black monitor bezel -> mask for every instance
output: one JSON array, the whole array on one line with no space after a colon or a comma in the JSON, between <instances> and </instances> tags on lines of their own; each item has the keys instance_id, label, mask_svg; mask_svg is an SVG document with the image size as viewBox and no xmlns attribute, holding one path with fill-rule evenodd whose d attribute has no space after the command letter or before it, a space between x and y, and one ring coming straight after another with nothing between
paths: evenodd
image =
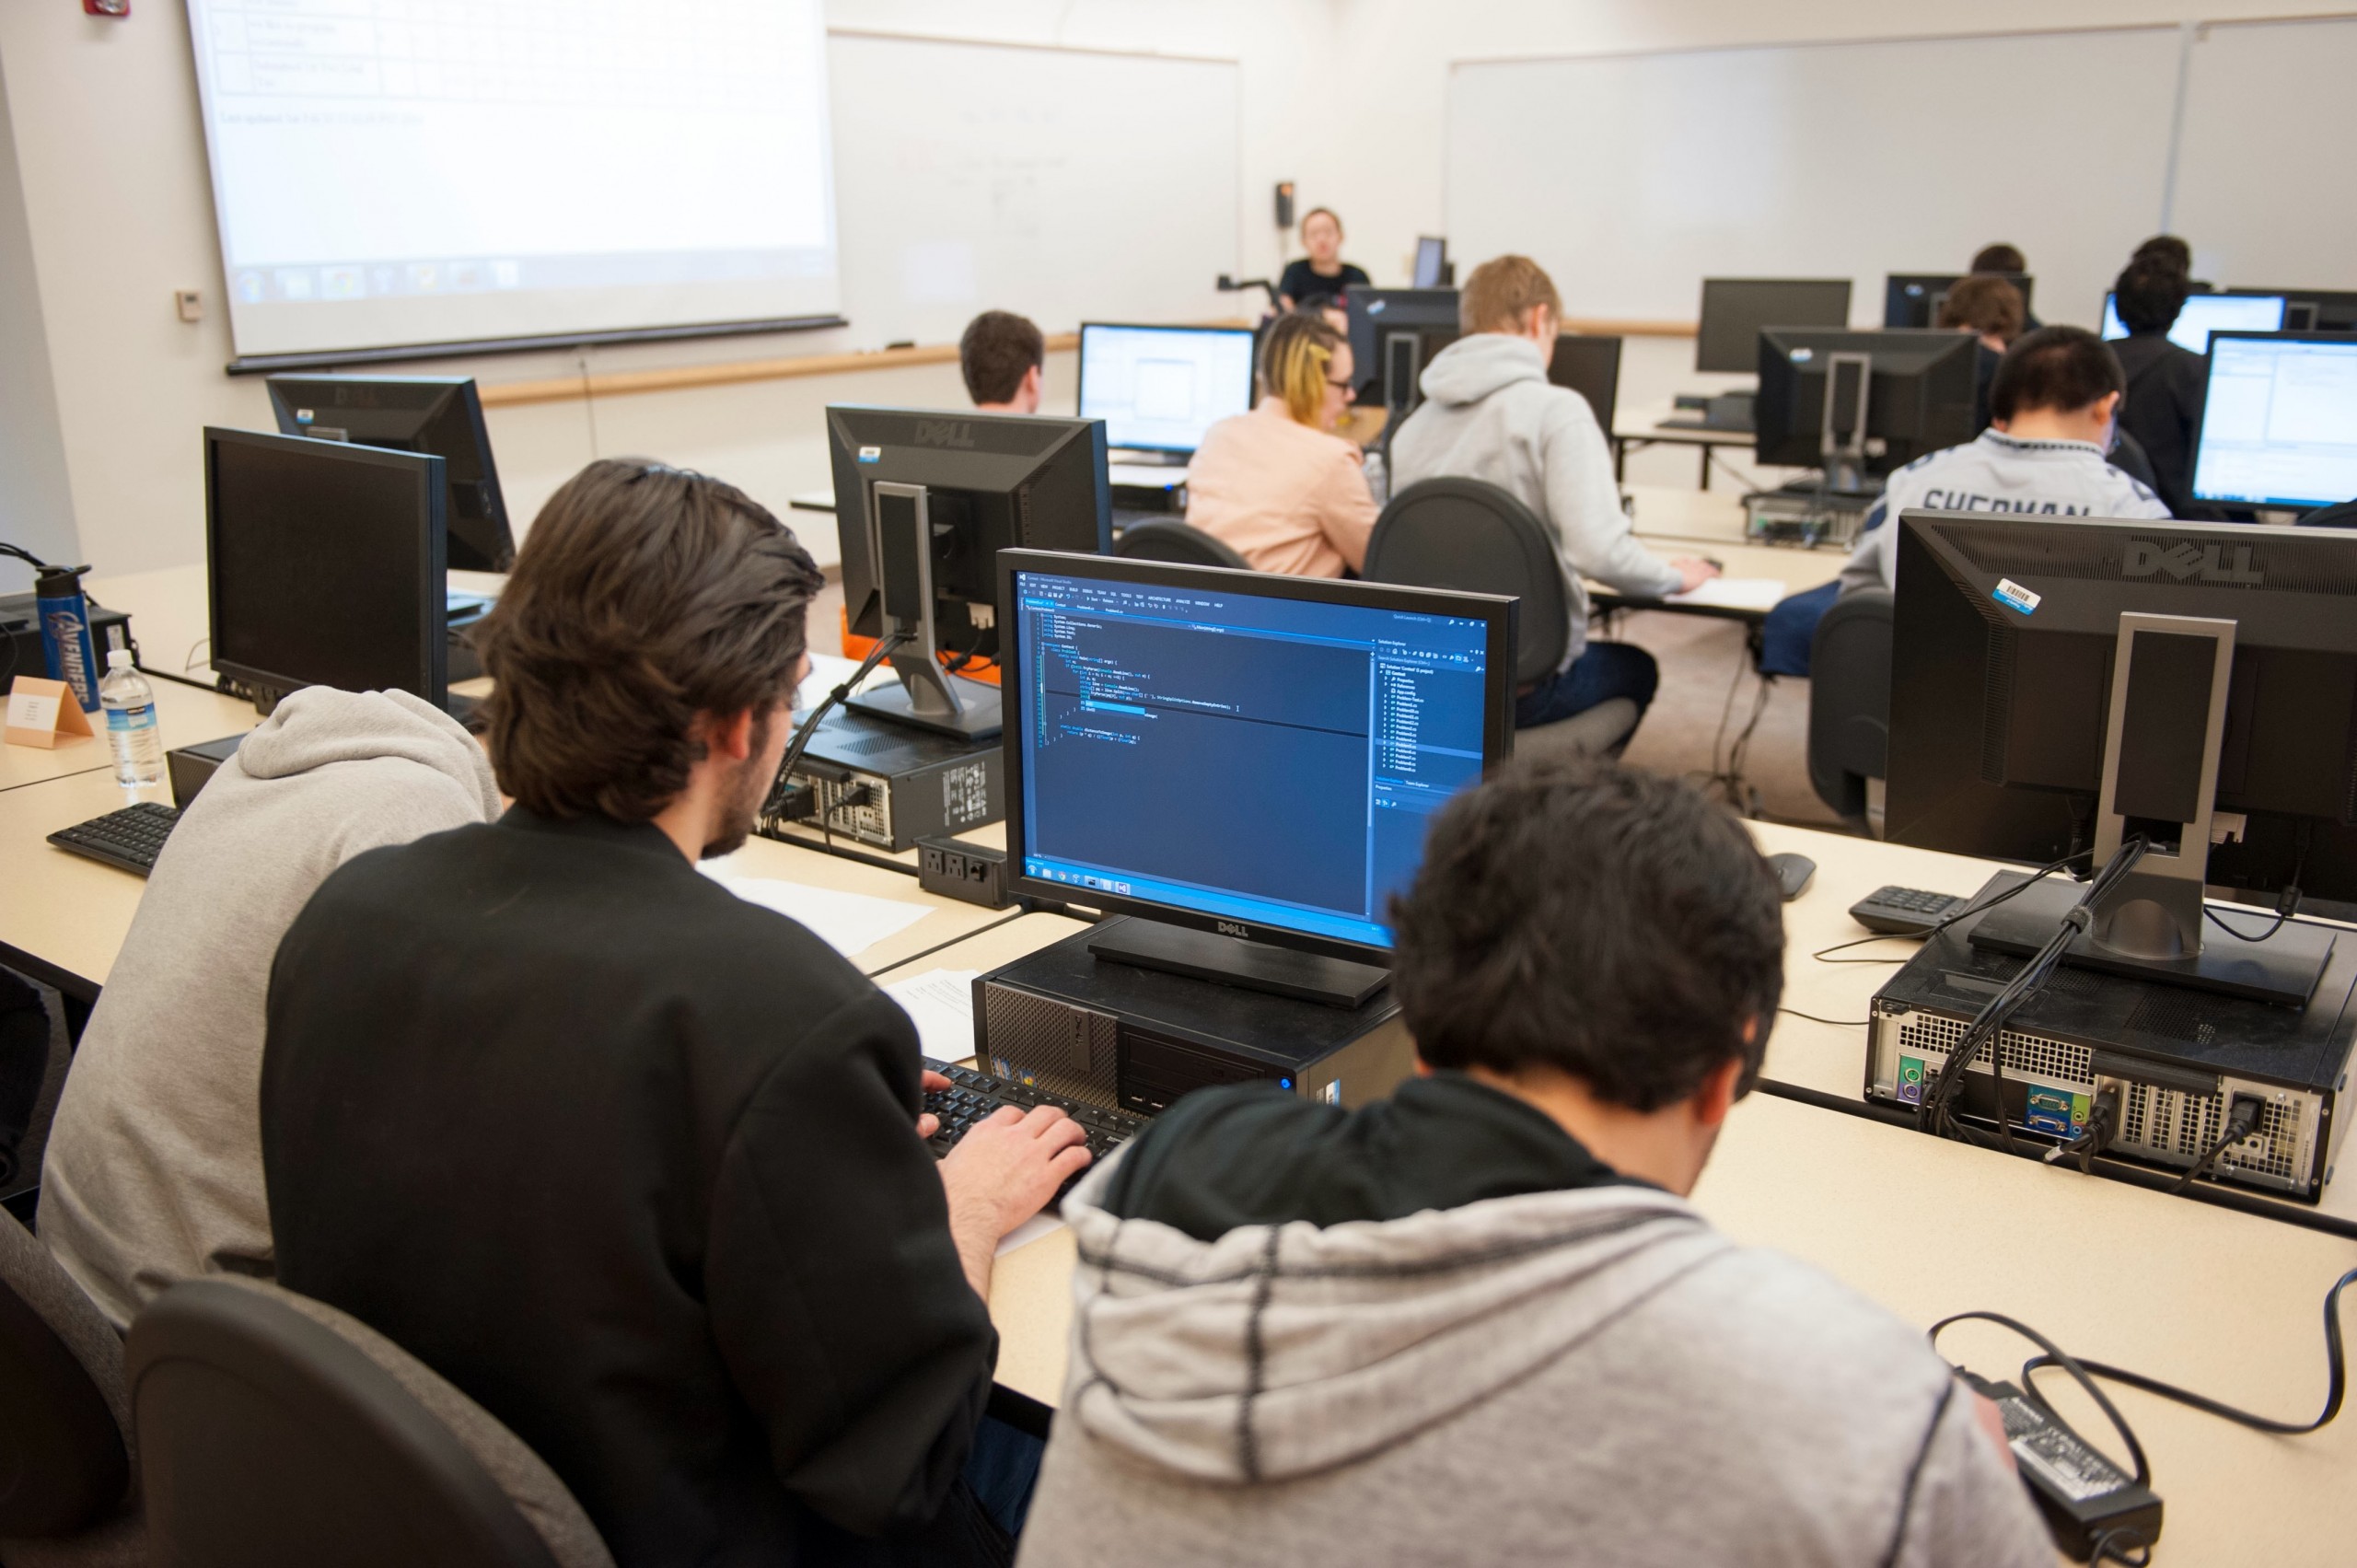
<instances>
[{"instance_id":1,"label":"black monitor bezel","mask_svg":"<svg viewBox=\"0 0 2357 1568\"><path fill-rule=\"evenodd\" d=\"M1698 373L1744 374L1756 371L1757 331L1739 363L1706 363L1705 349L1711 339L1709 305L1713 285L1839 286L1843 290L1840 322L1764 321L1758 324L1759 332L1780 327L1800 327L1814 330L1850 330L1848 317L1854 304L1855 280L1848 278L1821 278L1706 277L1701 280L1696 323L1696 369Z\"/></svg>"},{"instance_id":2,"label":"black monitor bezel","mask_svg":"<svg viewBox=\"0 0 2357 1568\"><path fill-rule=\"evenodd\" d=\"M1086 335L1092 329L1229 335L1244 338L1248 345L1245 412L1249 412L1255 401L1253 393L1257 371L1258 334L1251 327L1101 321L1083 321L1079 327L1075 343L1075 409L1077 418L1104 420L1105 416L1086 413ZM1108 446L1119 450L1187 454L1198 448L1194 446L1112 441L1108 421Z\"/></svg>"},{"instance_id":3,"label":"black monitor bezel","mask_svg":"<svg viewBox=\"0 0 2357 1568\"><path fill-rule=\"evenodd\" d=\"M1996 276L2013 284L2021 296L2026 317L2033 313L2032 299L2036 274L2006 272L1978 273L1887 273L1882 325L1885 329L1915 327L1915 323L1891 320L1893 304L1903 285L1942 283L1951 287L1971 276ZM1937 327L1936 311L1927 311L1927 318L1921 327L1932 330Z\"/></svg>"},{"instance_id":4,"label":"black monitor bezel","mask_svg":"<svg viewBox=\"0 0 2357 1568\"><path fill-rule=\"evenodd\" d=\"M217 452L222 446L240 446L284 451L321 460L405 470L419 482L423 497L419 523L426 537L419 580L414 585L422 609L417 666L424 690L414 693L435 707L447 708L447 636L446 502L446 461L440 456L349 443L208 426L203 431L204 482L207 627L215 655L210 663L218 673L261 691L282 695L320 683L312 679L220 656L220 607L217 576Z\"/></svg>"},{"instance_id":5,"label":"black monitor bezel","mask_svg":"<svg viewBox=\"0 0 2357 1568\"><path fill-rule=\"evenodd\" d=\"M2223 331L2212 333L2211 343L2213 348L2218 339L2317 343L2346 348L2357 353L2357 335L2344 332L2311 331ZM2345 503L2352 497L2316 501L2278 499L2253 501L2244 498L2216 498L2193 490L2193 498L2203 505L2295 511L2312 511ZM2210 381L2216 362L2214 354L2203 354L2204 383L2202 414L2194 433L2191 471L2188 480L2189 489L2200 482L2200 457L2210 408Z\"/></svg>"},{"instance_id":6,"label":"black monitor bezel","mask_svg":"<svg viewBox=\"0 0 2357 1568\"><path fill-rule=\"evenodd\" d=\"M458 541L491 564L459 569L505 572L512 567L516 547L514 531L498 473L478 384L473 377L350 375L335 373L281 372L265 377L264 381L280 435L309 437L296 418L296 405L284 396L290 388L301 386L393 385L438 389L442 394L422 410L419 429L427 430L450 416L454 404L458 420L464 425L479 464L487 508L485 522L493 548L484 551L471 539ZM446 528L456 514L446 499ZM363 440L347 444L374 445Z\"/></svg>"},{"instance_id":7,"label":"black monitor bezel","mask_svg":"<svg viewBox=\"0 0 2357 1568\"><path fill-rule=\"evenodd\" d=\"M1483 619L1487 623L1483 772L1487 773L1512 756L1519 598L1362 581L1294 576L1051 552L1008 550L998 557L1001 672L1007 885L1011 894L1245 938L1306 953L1388 965L1391 948L1260 924L1093 889L1078 900L1072 887L1026 875L1023 672L1020 637L1015 632L1015 583L1019 573L1031 571L1102 580Z\"/></svg>"}]
</instances>

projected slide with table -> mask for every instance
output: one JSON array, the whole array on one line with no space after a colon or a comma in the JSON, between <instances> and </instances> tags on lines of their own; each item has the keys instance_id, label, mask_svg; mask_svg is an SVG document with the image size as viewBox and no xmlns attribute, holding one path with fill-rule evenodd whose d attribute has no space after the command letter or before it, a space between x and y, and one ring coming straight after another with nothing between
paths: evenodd
<instances>
[{"instance_id":1,"label":"projected slide with table","mask_svg":"<svg viewBox=\"0 0 2357 1568\"><path fill-rule=\"evenodd\" d=\"M823 24L819 0L706 0L680 8L629 0L191 0L190 9L236 347L248 355L832 316L838 305Z\"/></svg>"}]
</instances>

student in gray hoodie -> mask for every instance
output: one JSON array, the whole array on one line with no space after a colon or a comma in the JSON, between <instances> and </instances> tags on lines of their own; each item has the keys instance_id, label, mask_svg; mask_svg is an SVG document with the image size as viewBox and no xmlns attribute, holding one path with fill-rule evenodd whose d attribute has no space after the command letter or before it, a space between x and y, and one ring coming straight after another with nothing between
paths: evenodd
<instances>
[{"instance_id":1,"label":"student in gray hoodie","mask_svg":"<svg viewBox=\"0 0 2357 1568\"><path fill-rule=\"evenodd\" d=\"M1069 1376L1023 1539L1020 1566L1351 1563L1355 1568L1450 1562L1834 1567L2052 1564L2055 1551L1979 1400L1907 1325L1810 1266L1721 1237L1687 1201L1727 1113L1756 1075L1782 988L1781 901L1775 881L1740 826L1684 784L1589 761L1516 763L1445 808L1413 889L1395 910L1394 983L1426 1070L1386 1100L1347 1112L1254 1086L1197 1090L1078 1187L1064 1210L1079 1246Z\"/></svg>"},{"instance_id":2,"label":"student in gray hoodie","mask_svg":"<svg viewBox=\"0 0 2357 1568\"><path fill-rule=\"evenodd\" d=\"M1658 685L1658 668L1649 653L1627 644L1587 644L1588 600L1583 580L1592 578L1625 594L1652 597L1690 590L1717 573L1711 563L1691 557L1663 561L1637 543L1620 503L1607 439L1584 396L1549 381L1548 367L1560 330L1561 300L1548 274L1528 258L1506 254L1475 268L1459 296L1461 337L1433 358L1418 380L1424 400L1393 436L1389 450L1392 494L1423 480L1448 477L1480 480L1504 489L1528 506L1555 533L1571 608L1571 636L1564 662L1555 673L1517 696L1516 725L1526 728L1565 719L1614 697L1630 698L1643 713Z\"/></svg>"},{"instance_id":3,"label":"student in gray hoodie","mask_svg":"<svg viewBox=\"0 0 2357 1568\"><path fill-rule=\"evenodd\" d=\"M70 1069L46 1146L39 1237L118 1328L175 1280L221 1271L271 1278L274 1260L261 1161L259 1099L267 981L281 937L326 876L360 853L499 816L500 800L487 756L449 715L405 691L355 693L315 686L287 695L207 783L168 840Z\"/></svg>"}]
</instances>

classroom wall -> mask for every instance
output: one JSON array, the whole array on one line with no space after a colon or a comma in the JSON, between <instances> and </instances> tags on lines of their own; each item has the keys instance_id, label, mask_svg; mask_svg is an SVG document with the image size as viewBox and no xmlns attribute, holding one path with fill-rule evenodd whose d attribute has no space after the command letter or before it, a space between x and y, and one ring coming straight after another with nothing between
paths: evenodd
<instances>
[{"instance_id":1,"label":"classroom wall","mask_svg":"<svg viewBox=\"0 0 2357 1568\"><path fill-rule=\"evenodd\" d=\"M0 181L0 331L13 396L53 410L49 517L69 505L81 555L114 575L194 562L203 556L200 428L206 423L268 427L267 400L257 378L224 376L230 346L186 17L180 0L141 0L127 21L89 17L64 0L0 3L0 59L31 276L9 265L6 182ZM830 27L980 41L1214 56L1240 61L1244 104L1240 272L1281 265L1283 248L1267 215L1267 190L1315 133L1321 104L1295 91L1300 67L1330 46L1333 9L1327 0L1212 0L1176 6L1132 0L998 0L985 7L947 0L830 0ZM863 400L957 405L965 399L954 365L499 410L491 426L512 512L527 520L554 486L593 454L639 453L710 469L783 512L789 494L828 482L819 413L828 401ZM469 372L488 382L880 346L880 331L839 331L502 357L412 367L420 373ZM39 417L0 436L0 489L29 497L39 490ZM205 290L205 319L192 325L176 319L170 294L188 285ZM33 344L45 343L51 392L17 368L43 359ZM1069 366L1049 367L1069 403Z\"/></svg>"},{"instance_id":2,"label":"classroom wall","mask_svg":"<svg viewBox=\"0 0 2357 1568\"><path fill-rule=\"evenodd\" d=\"M7 113L5 82L0 82L0 538L51 562L75 562L77 547L45 335L33 279L32 250ZM32 581L32 569L11 559L0 558L0 593L19 592Z\"/></svg>"}]
</instances>

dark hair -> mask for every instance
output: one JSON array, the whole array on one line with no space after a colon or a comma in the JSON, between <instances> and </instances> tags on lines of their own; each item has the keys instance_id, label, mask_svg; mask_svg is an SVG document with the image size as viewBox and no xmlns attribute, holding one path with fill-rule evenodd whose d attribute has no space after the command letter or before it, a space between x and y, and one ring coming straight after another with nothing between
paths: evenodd
<instances>
[{"instance_id":1,"label":"dark hair","mask_svg":"<svg viewBox=\"0 0 2357 1568\"><path fill-rule=\"evenodd\" d=\"M1687 1098L1729 1057L1743 1060L1741 1089L1755 1080L1782 989L1783 934L1779 882L1736 819L1684 783L1597 761L1559 756L1513 762L1447 805L1434 820L1412 889L1392 900L1393 986L1422 1061L1438 1069L1480 1066L1506 1074L1538 1065L1573 1074L1603 1100L1645 1113ZM1759 1029L1747 1047L1742 1030L1756 1017Z\"/></svg>"},{"instance_id":2,"label":"dark hair","mask_svg":"<svg viewBox=\"0 0 2357 1568\"><path fill-rule=\"evenodd\" d=\"M1992 417L2009 422L2020 413L2041 409L2072 412L2090 407L2110 393L2125 391L2124 375L2111 349L2094 333L2074 326L2046 326L2017 340L1999 365L1989 392Z\"/></svg>"},{"instance_id":3,"label":"dark hair","mask_svg":"<svg viewBox=\"0 0 2357 1568\"><path fill-rule=\"evenodd\" d=\"M1296 301L1290 314L1319 316L1327 309L1346 309L1345 297L1339 292L1318 291L1312 293Z\"/></svg>"},{"instance_id":4,"label":"dark hair","mask_svg":"<svg viewBox=\"0 0 2357 1568\"><path fill-rule=\"evenodd\" d=\"M1980 333L1993 334L2008 344L2019 335L2026 319L2026 308L2019 290L2004 277L1977 273L1958 281L1942 300L1937 325L1944 328L1966 328Z\"/></svg>"},{"instance_id":5,"label":"dark hair","mask_svg":"<svg viewBox=\"0 0 2357 1568\"><path fill-rule=\"evenodd\" d=\"M2158 260L2173 267L2179 273L2189 276L2192 266L2192 255L2189 243L2178 236L2164 234L2148 238L2137 247L2131 258L2131 265L2148 260Z\"/></svg>"},{"instance_id":6,"label":"dark hair","mask_svg":"<svg viewBox=\"0 0 2357 1568\"><path fill-rule=\"evenodd\" d=\"M2113 287L2115 308L2122 324L2132 333L2165 331L2176 321L2191 290L2185 270L2157 254L2135 259L2119 276Z\"/></svg>"},{"instance_id":7,"label":"dark hair","mask_svg":"<svg viewBox=\"0 0 2357 1568\"><path fill-rule=\"evenodd\" d=\"M482 665L495 683L485 710L492 757L500 786L521 805L546 817L649 820L681 791L704 748L690 732L698 714L765 713L790 696L806 652L805 609L823 582L810 556L769 511L724 482L646 461L596 460L552 494L529 528L503 593L476 634Z\"/></svg>"},{"instance_id":8,"label":"dark hair","mask_svg":"<svg viewBox=\"0 0 2357 1568\"><path fill-rule=\"evenodd\" d=\"M2028 269L2024 253L2016 247L2008 243L1996 243L1983 247L1974 257L1968 271L1973 273L2026 273Z\"/></svg>"},{"instance_id":9,"label":"dark hair","mask_svg":"<svg viewBox=\"0 0 2357 1568\"><path fill-rule=\"evenodd\" d=\"M971 320L960 339L960 370L970 396L978 404L1002 404L1012 401L1028 370L1044 365L1045 341L1039 329L1027 318L1007 311L985 311Z\"/></svg>"}]
</instances>

